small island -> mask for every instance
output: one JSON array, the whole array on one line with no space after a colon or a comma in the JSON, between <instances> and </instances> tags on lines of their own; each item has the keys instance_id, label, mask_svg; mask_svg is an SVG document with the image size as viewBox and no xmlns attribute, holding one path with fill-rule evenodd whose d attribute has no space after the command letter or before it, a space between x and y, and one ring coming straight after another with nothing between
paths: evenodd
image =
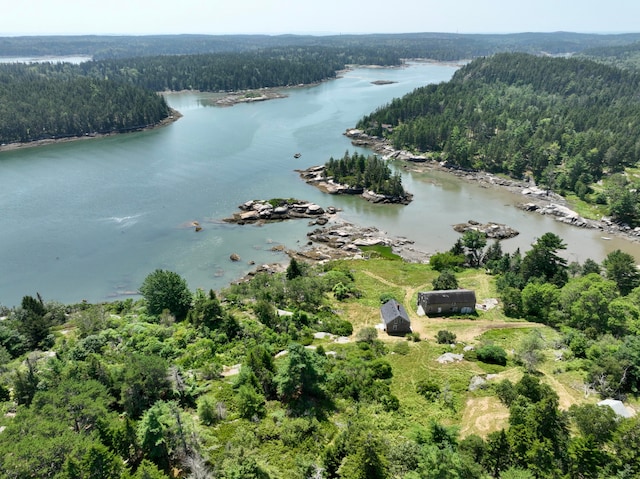
<instances>
[{"instance_id":1,"label":"small island","mask_svg":"<svg viewBox=\"0 0 640 479\"><path fill-rule=\"evenodd\" d=\"M372 81L371 84L376 85L386 85L390 84L397 83L396 81L384 80L374 80L376 81Z\"/></svg>"},{"instance_id":2,"label":"small island","mask_svg":"<svg viewBox=\"0 0 640 479\"><path fill-rule=\"evenodd\" d=\"M291 198L287 199L276 198L268 200L250 200L238 206L241 211L228 218L224 218L222 221L239 224L257 224L303 218L313 219L315 224L323 225L327 223L328 219L327 215L334 215L337 211L335 207L329 207L325 209L314 203Z\"/></svg>"},{"instance_id":3,"label":"small island","mask_svg":"<svg viewBox=\"0 0 640 479\"><path fill-rule=\"evenodd\" d=\"M369 201L376 203L392 203L407 204L411 202L413 196L403 189L400 173L393 174L385 161L376 156L366 156L355 152L351 154L347 151L343 157L336 161L332 156L324 166L316 166L303 170L296 170L306 182L330 194L346 194L359 195Z\"/></svg>"},{"instance_id":4,"label":"small island","mask_svg":"<svg viewBox=\"0 0 640 479\"><path fill-rule=\"evenodd\" d=\"M241 103L251 103L284 98L288 96L274 89L266 88L258 90L249 90L229 93L223 97L215 101L215 105L220 106L232 106Z\"/></svg>"}]
</instances>

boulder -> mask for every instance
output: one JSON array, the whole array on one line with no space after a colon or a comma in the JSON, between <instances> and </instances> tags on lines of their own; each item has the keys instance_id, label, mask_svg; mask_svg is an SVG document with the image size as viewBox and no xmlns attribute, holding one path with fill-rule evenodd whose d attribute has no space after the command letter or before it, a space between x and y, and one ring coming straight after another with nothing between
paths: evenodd
<instances>
[{"instance_id":1,"label":"boulder","mask_svg":"<svg viewBox=\"0 0 640 479\"><path fill-rule=\"evenodd\" d=\"M239 255L235 253L232 253L230 256L230 260L236 262L241 260L239 259L241 259Z\"/></svg>"},{"instance_id":2,"label":"boulder","mask_svg":"<svg viewBox=\"0 0 640 479\"><path fill-rule=\"evenodd\" d=\"M484 389L486 386L487 381L482 377L480 376L473 376L471 379L468 389L470 391L474 391L480 389Z\"/></svg>"},{"instance_id":3,"label":"boulder","mask_svg":"<svg viewBox=\"0 0 640 479\"><path fill-rule=\"evenodd\" d=\"M324 209L318 205L313 203L308 205L306 209L306 213L312 215L320 215L324 213Z\"/></svg>"}]
</instances>

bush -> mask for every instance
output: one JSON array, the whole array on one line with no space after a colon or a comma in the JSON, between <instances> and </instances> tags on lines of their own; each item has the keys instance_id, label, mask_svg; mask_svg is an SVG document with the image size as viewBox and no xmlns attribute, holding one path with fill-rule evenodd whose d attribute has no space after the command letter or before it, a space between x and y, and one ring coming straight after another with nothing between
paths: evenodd
<instances>
[{"instance_id":1,"label":"bush","mask_svg":"<svg viewBox=\"0 0 640 479\"><path fill-rule=\"evenodd\" d=\"M416 390L418 394L419 394L429 401L433 401L437 400L440 394L441 390L439 385L434 381L430 379L420 380L416 385Z\"/></svg>"},{"instance_id":2,"label":"bush","mask_svg":"<svg viewBox=\"0 0 640 479\"><path fill-rule=\"evenodd\" d=\"M373 341L377 339L378 335L378 330L374 327L365 327L358 331L355 339L359 342L373 343Z\"/></svg>"},{"instance_id":3,"label":"bush","mask_svg":"<svg viewBox=\"0 0 640 479\"><path fill-rule=\"evenodd\" d=\"M506 351L502 348L496 345L485 345L478 349L476 352L477 357L480 361L491 364L506 365L507 360L507 356Z\"/></svg>"},{"instance_id":4,"label":"bush","mask_svg":"<svg viewBox=\"0 0 640 479\"><path fill-rule=\"evenodd\" d=\"M432 283L434 290L447 290L458 289L459 285L454 273L451 270L447 269L442 272Z\"/></svg>"},{"instance_id":5,"label":"bush","mask_svg":"<svg viewBox=\"0 0 640 479\"><path fill-rule=\"evenodd\" d=\"M380 304L384 304L390 300L394 299L394 300L398 301L397 300L393 294L389 293L384 293L380 295Z\"/></svg>"},{"instance_id":6,"label":"bush","mask_svg":"<svg viewBox=\"0 0 640 479\"><path fill-rule=\"evenodd\" d=\"M417 332L406 333L405 337L407 340L415 342L419 342L421 340L420 336L421 335Z\"/></svg>"},{"instance_id":7,"label":"bush","mask_svg":"<svg viewBox=\"0 0 640 479\"><path fill-rule=\"evenodd\" d=\"M436 342L439 344L451 344L455 343L456 339L456 335L453 333L447 330L439 330L436 337Z\"/></svg>"}]
</instances>

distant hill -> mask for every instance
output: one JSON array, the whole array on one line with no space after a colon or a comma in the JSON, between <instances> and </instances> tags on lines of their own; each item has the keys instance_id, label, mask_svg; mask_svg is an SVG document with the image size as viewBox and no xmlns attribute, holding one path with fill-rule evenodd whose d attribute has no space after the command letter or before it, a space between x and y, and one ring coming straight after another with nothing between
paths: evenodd
<instances>
[{"instance_id":1,"label":"distant hill","mask_svg":"<svg viewBox=\"0 0 640 479\"><path fill-rule=\"evenodd\" d=\"M452 60L467 59L501 52L516 51L532 53L545 53L555 55L581 52L587 49L619 47L640 41L640 33L602 35L564 32L546 33L486 34L422 33L316 36L306 35L167 35L135 36L40 36L0 37L0 52L5 56L87 55L97 60L103 59L159 55L194 54L251 51L277 47L304 46L316 46L346 48L372 47L395 51L402 58L428 58L440 60Z\"/></svg>"}]
</instances>

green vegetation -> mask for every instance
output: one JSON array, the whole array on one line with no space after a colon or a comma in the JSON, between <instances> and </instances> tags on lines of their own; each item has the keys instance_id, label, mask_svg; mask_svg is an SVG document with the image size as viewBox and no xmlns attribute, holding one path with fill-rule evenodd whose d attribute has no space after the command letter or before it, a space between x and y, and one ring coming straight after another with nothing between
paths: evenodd
<instances>
[{"instance_id":1,"label":"green vegetation","mask_svg":"<svg viewBox=\"0 0 640 479\"><path fill-rule=\"evenodd\" d=\"M142 299L102 304L61 305L26 295L19 307L2 311L8 317L0 323L0 410L16 413L0 417L0 474L9 477L102 477L107 478L180 477L381 477L385 478L444 477L632 477L639 473L636 438L640 420L615 418L611 409L594 405L596 395L634 398L640 381L638 284L620 281L633 259L615 251L600 266L591 261L572 270L556 255L564 242L548 232L524 254L496 254L497 247L462 241L476 249L464 270L448 271L463 287L473 287L480 301L499 293L514 304L477 313L476 318L417 318L415 311L416 292L427 289L440 274L431 266L384 258L311 265L292 259L285 273L258 274L249 282L233 285L219 293L189 290L180 275L162 270L153 271L141 285ZM378 332L380 302L392 297L404 304L411 317L413 331L406 340ZM465 355L462 363L441 364L436 360L446 351ZM491 275L475 266L484 263L489 249L493 251ZM331 332L351 337L338 342L314 332ZM490 373L499 376L472 390L470 385ZM536 323L510 319L503 312L518 312ZM532 270L526 263L534 256L546 267ZM338 284L352 293L338 295ZM564 361L549 361L560 353Z\"/></svg>"},{"instance_id":2,"label":"green vegetation","mask_svg":"<svg viewBox=\"0 0 640 479\"><path fill-rule=\"evenodd\" d=\"M335 160L332 156L325 165L324 175L332 178L334 182L348 186L355 190L370 190L375 193L399 199L407 198L407 194L402 186L401 177L399 173L392 174L391 170L385 161L375 156L366 156L355 152L351 154L347 151L342 158Z\"/></svg>"},{"instance_id":3,"label":"green vegetation","mask_svg":"<svg viewBox=\"0 0 640 479\"><path fill-rule=\"evenodd\" d=\"M186 281L173 271L155 270L140 285L142 299L100 304L61 305L27 294L18 307L0 310L0 477L30 477L130 479L179 477L272 478L580 478L637 477L640 473L640 418L617 418L610 408L595 405L596 399L613 397L637 404L640 387L640 280L634 258L620 251L611 252L601 264L591 261L568 264L561 253L567 246L555 233L543 233L528 251L507 253L478 232L467 232L448 251L433 256L430 265L406 263L381 248L366 261L341 260L313 266L293 258L283 274L262 273L219 292L189 291ZM450 83L422 89L367 118L367 126L377 133L382 122L393 125L393 141L417 148L434 149L450 163L519 175L531 174L539 183L605 207L619 220L634 223L639 218L636 186L620 173L636 165L636 74L582 60L563 60L508 54L469 63ZM354 56L323 46L252 51L237 55L110 60L83 65L7 66L7 86L23 78L25 93L47 76L52 93L64 81L99 93L112 87L144 104L150 97L139 85L160 80L164 88L193 87L196 78L215 86L288 82L325 74L346 61L394 64L396 52L412 57L426 37L434 41L425 51L437 58L501 48L517 49L522 39L511 36L422 35L382 37L386 45L357 49L377 36L325 40L347 42ZM500 306L453 318L419 318L414 310L418 291L459 286L475 290L479 302L499 297ZM392 297L404 305L412 320L412 332L405 338L389 337L378 330L380 304ZM378 183L394 183L379 164L349 153L332 166L355 186L368 176ZM18 121L15 138L35 139L52 135L53 128L30 130ZM238 64L256 66L269 55L280 70L238 73ZM123 45L107 39L81 37L86 48L99 44L115 55ZM194 76L189 66L209 62L208 75ZM461 354L462 362L440 363L443 353ZM556 34L551 37L571 45L576 35ZM247 37L243 43L248 50L264 37ZM129 52L151 48L133 39ZM10 115L20 101L1 103ZM174 77L158 75L175 62ZM429 129L433 111L441 130Z\"/></svg>"},{"instance_id":4,"label":"green vegetation","mask_svg":"<svg viewBox=\"0 0 640 479\"><path fill-rule=\"evenodd\" d=\"M510 53L474 60L456 72L450 82L420 88L364 117L357 126L370 134L389 137L396 148L430 152L454 167L484 170L520 178L529 175L540 185L564 195L571 194L588 204L600 207L606 206L606 213L617 221L633 225L640 221L639 199L635 182L622 174L626 168L634 168L640 159L635 139L638 135L637 119L640 112L640 105L636 93L640 80L638 73L582 59L549 58L517 53Z\"/></svg>"},{"instance_id":5,"label":"green vegetation","mask_svg":"<svg viewBox=\"0 0 640 479\"><path fill-rule=\"evenodd\" d=\"M38 68L29 65L5 64L0 66L0 103L2 107L0 114L0 143L25 142L46 139L56 139L135 130L154 125L167 118L170 111L163 97L138 86L74 74L56 75L38 72Z\"/></svg>"}]
</instances>

